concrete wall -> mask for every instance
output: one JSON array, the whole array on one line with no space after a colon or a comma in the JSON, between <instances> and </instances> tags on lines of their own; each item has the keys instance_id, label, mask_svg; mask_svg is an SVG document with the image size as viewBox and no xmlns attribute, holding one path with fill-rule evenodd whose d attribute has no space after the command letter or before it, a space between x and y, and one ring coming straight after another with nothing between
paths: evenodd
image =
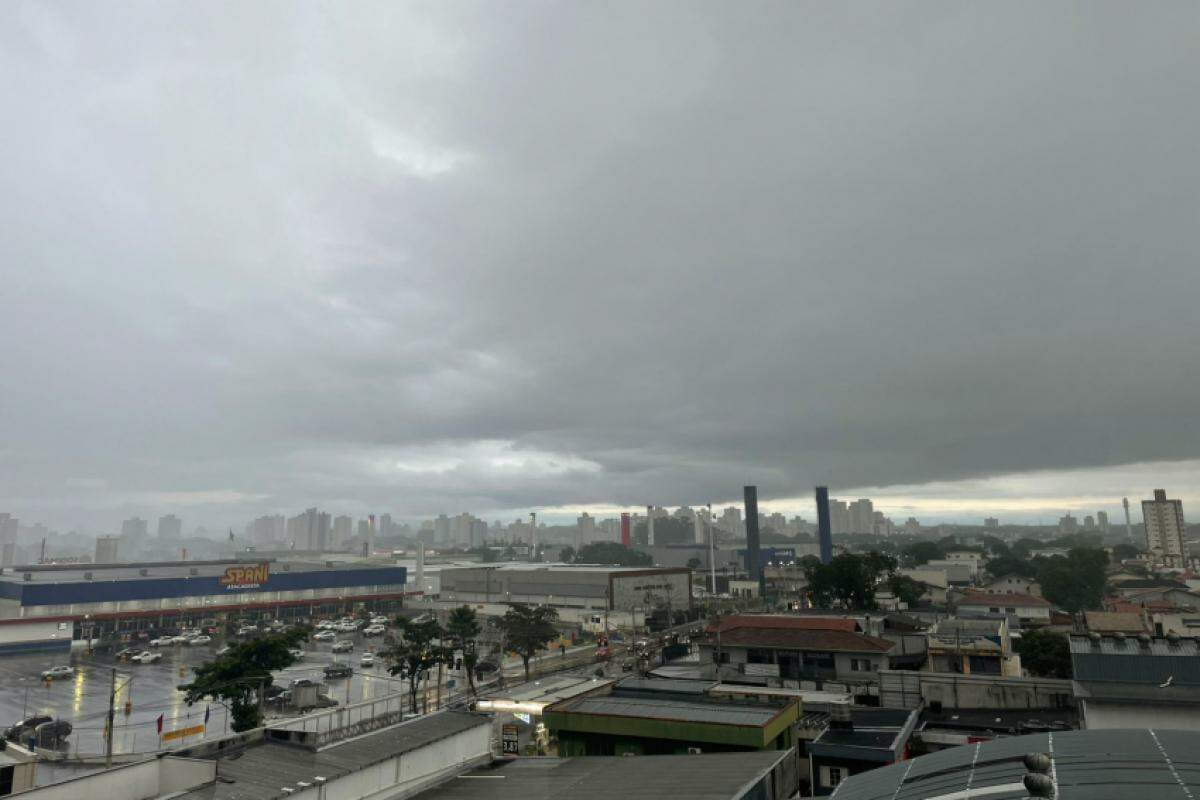
<instances>
[{"instance_id":1,"label":"concrete wall","mask_svg":"<svg viewBox=\"0 0 1200 800\"><path fill-rule=\"evenodd\" d=\"M1056 708L1074 705L1072 682L1067 680L905 671L884 671L878 675L882 707L899 708L917 708L923 703L940 702L945 708L1014 710L1021 709Z\"/></svg>"},{"instance_id":2,"label":"concrete wall","mask_svg":"<svg viewBox=\"0 0 1200 800\"><path fill-rule=\"evenodd\" d=\"M147 800L193 788L216 780L216 762L167 757L162 759L151 759L87 775L25 792L22 796L31 800L78 800L82 798L120 798L124 800Z\"/></svg>"},{"instance_id":3,"label":"concrete wall","mask_svg":"<svg viewBox=\"0 0 1200 800\"><path fill-rule=\"evenodd\" d=\"M56 650L70 650L73 633L73 624L69 622L32 621L19 623L0 625L0 654L6 654L33 651Z\"/></svg>"},{"instance_id":4,"label":"concrete wall","mask_svg":"<svg viewBox=\"0 0 1200 800\"><path fill-rule=\"evenodd\" d=\"M1143 704L1102 702L1081 700L1082 714L1082 727L1089 730L1143 728L1200 731L1200 715L1194 705Z\"/></svg>"}]
</instances>

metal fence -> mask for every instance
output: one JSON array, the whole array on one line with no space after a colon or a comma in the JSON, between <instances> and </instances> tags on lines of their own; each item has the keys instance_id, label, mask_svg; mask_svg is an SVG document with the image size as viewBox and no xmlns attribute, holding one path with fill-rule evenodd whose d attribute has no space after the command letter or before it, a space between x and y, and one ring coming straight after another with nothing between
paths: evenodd
<instances>
[{"instance_id":1,"label":"metal fence","mask_svg":"<svg viewBox=\"0 0 1200 800\"><path fill-rule=\"evenodd\" d=\"M312 713L280 723L268 725L273 729L302 732L309 734L305 739L311 741L315 740L319 745L379 729L403 721L406 705L410 701L407 693L396 693L387 696L342 707Z\"/></svg>"}]
</instances>

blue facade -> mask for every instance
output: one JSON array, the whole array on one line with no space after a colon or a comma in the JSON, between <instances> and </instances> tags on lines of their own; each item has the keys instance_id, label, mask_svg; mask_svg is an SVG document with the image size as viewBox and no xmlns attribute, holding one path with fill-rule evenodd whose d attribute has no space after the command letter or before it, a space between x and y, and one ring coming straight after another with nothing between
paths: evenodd
<instances>
[{"instance_id":1,"label":"blue facade","mask_svg":"<svg viewBox=\"0 0 1200 800\"><path fill-rule=\"evenodd\" d=\"M273 568L266 582L255 588L227 587L222 585L217 575L167 578L142 577L118 580L98 580L55 584L49 583L6 581L0 583L0 597L19 601L22 606L35 606L111 602L230 594L234 595L317 589L355 588L374 585L398 585L406 583L406 567L380 567L376 568L352 568L343 570L277 571Z\"/></svg>"}]
</instances>

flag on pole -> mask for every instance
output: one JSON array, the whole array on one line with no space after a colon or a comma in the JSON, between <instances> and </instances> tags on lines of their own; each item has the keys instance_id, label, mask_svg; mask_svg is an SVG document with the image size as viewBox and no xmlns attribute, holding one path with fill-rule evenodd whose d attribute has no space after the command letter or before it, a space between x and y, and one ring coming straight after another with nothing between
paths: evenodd
<instances>
[{"instance_id":1,"label":"flag on pole","mask_svg":"<svg viewBox=\"0 0 1200 800\"><path fill-rule=\"evenodd\" d=\"M207 704L205 708L204 720L204 724L207 725L209 721L210 715L210 708Z\"/></svg>"},{"instance_id":2,"label":"flag on pole","mask_svg":"<svg viewBox=\"0 0 1200 800\"><path fill-rule=\"evenodd\" d=\"M157 718L157 730L158 734L161 734L163 729L164 715L160 714Z\"/></svg>"}]
</instances>

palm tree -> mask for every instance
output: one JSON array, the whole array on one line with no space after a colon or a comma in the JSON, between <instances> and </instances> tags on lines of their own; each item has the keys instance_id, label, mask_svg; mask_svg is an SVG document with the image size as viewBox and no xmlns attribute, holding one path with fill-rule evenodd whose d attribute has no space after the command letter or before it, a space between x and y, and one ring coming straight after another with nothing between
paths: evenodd
<instances>
[{"instance_id":1,"label":"palm tree","mask_svg":"<svg viewBox=\"0 0 1200 800\"><path fill-rule=\"evenodd\" d=\"M466 671L469 689L472 696L476 693L474 682L474 671L478 659L477 648L477 638L481 631L481 626L475 611L466 604L452 610L447 621L446 630L449 637L462 652L463 664Z\"/></svg>"}]
</instances>

